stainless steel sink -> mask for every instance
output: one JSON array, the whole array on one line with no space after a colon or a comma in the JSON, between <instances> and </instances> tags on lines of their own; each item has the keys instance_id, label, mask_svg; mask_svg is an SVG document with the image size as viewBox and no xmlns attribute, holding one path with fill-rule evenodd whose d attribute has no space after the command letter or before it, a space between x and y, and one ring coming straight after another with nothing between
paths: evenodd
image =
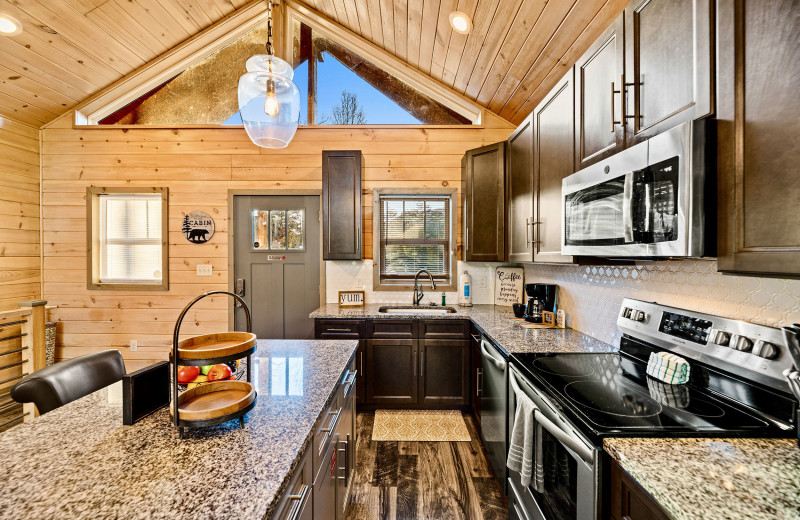
<instances>
[{"instance_id":1,"label":"stainless steel sink","mask_svg":"<svg viewBox=\"0 0 800 520\"><path fill-rule=\"evenodd\" d=\"M413 315L443 315L457 312L455 308L451 307L431 306L384 306L379 308L380 313L390 314Z\"/></svg>"}]
</instances>

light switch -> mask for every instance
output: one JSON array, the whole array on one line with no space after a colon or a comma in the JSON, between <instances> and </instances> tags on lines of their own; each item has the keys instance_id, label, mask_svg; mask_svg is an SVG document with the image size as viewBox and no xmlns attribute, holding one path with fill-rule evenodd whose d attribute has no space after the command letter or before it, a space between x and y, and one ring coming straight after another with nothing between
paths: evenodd
<instances>
[{"instance_id":1,"label":"light switch","mask_svg":"<svg viewBox=\"0 0 800 520\"><path fill-rule=\"evenodd\" d=\"M198 264L196 267L196 272L197 276L212 276L212 264Z\"/></svg>"}]
</instances>

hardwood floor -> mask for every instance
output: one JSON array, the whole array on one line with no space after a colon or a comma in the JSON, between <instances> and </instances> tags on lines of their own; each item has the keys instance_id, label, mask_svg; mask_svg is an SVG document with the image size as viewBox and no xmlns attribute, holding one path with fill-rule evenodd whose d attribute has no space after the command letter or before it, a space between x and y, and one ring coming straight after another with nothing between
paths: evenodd
<instances>
[{"instance_id":1,"label":"hardwood floor","mask_svg":"<svg viewBox=\"0 0 800 520\"><path fill-rule=\"evenodd\" d=\"M432 519L505 520L507 516L507 504L498 482L494 477L487 461L472 416L464 415L472 442L379 442L371 441L374 413L360 413L357 417L358 439L357 445L355 477L347 516L347 520L397 520Z\"/></svg>"}]
</instances>

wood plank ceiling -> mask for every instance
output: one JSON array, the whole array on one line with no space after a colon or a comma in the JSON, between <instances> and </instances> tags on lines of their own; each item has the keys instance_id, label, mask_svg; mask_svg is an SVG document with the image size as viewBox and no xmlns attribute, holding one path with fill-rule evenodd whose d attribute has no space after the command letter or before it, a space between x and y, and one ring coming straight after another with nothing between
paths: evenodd
<instances>
[{"instance_id":1,"label":"wood plank ceiling","mask_svg":"<svg viewBox=\"0 0 800 520\"><path fill-rule=\"evenodd\" d=\"M516 125L530 113L542 97L623 9L628 0L306 0L305 4ZM0 114L34 126L44 125L73 106L249 2L241 0L0 0L0 10L21 20L25 30L18 36L0 38ZM454 10L464 11L473 19L474 28L468 36L451 31L448 15Z\"/></svg>"}]
</instances>

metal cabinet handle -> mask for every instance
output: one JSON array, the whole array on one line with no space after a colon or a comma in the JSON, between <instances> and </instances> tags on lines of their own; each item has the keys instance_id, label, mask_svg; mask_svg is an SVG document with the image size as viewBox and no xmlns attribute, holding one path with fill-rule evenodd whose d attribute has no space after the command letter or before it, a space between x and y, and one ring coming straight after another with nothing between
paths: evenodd
<instances>
[{"instance_id":1,"label":"metal cabinet handle","mask_svg":"<svg viewBox=\"0 0 800 520\"><path fill-rule=\"evenodd\" d=\"M535 245L541 242L537 239L538 237L538 232L536 226L541 224L541 222L539 221L535 221L532 219L530 223L532 229L531 236L532 236L531 245Z\"/></svg>"},{"instance_id":2,"label":"metal cabinet handle","mask_svg":"<svg viewBox=\"0 0 800 520\"><path fill-rule=\"evenodd\" d=\"M526 248L530 246L531 245L531 241L529 235L529 229L531 221L531 217L529 217L525 219L525 236Z\"/></svg>"},{"instance_id":3,"label":"metal cabinet handle","mask_svg":"<svg viewBox=\"0 0 800 520\"><path fill-rule=\"evenodd\" d=\"M351 434L347 433L345 441L338 441L344 444L344 449L338 448L338 453L344 453L344 459L345 461L344 468L339 468L344 470L344 476L337 476L337 478L346 482L348 479L350 471L349 464L350 435Z\"/></svg>"},{"instance_id":4,"label":"metal cabinet handle","mask_svg":"<svg viewBox=\"0 0 800 520\"><path fill-rule=\"evenodd\" d=\"M614 98L615 94L620 93L621 95L621 101L624 96L623 92L623 86L620 90L616 90L614 81L612 81L611 84L611 133L615 133L615 126L618 124L624 126L625 119L622 116L619 121L615 120L615 105Z\"/></svg>"},{"instance_id":5,"label":"metal cabinet handle","mask_svg":"<svg viewBox=\"0 0 800 520\"><path fill-rule=\"evenodd\" d=\"M412 377L417 377L417 365L418 361L417 356L417 349L415 348L413 349L412 350Z\"/></svg>"},{"instance_id":6,"label":"metal cabinet handle","mask_svg":"<svg viewBox=\"0 0 800 520\"><path fill-rule=\"evenodd\" d=\"M304 484L301 492L297 495L289 495L288 498L289 501L296 501L297 503L292 514L288 518L291 520L297 520L308 498L309 494L310 486Z\"/></svg>"},{"instance_id":7,"label":"metal cabinet handle","mask_svg":"<svg viewBox=\"0 0 800 520\"><path fill-rule=\"evenodd\" d=\"M630 82L625 82L625 77L624 72L621 76L621 117L623 129L625 127L628 119L635 119L635 115L627 115L627 88L631 86L635 86L637 84Z\"/></svg>"},{"instance_id":8,"label":"metal cabinet handle","mask_svg":"<svg viewBox=\"0 0 800 520\"><path fill-rule=\"evenodd\" d=\"M469 250L469 228L465 227L464 234L464 248L465 252Z\"/></svg>"},{"instance_id":9,"label":"metal cabinet handle","mask_svg":"<svg viewBox=\"0 0 800 520\"><path fill-rule=\"evenodd\" d=\"M356 370L349 373L348 377L343 384L348 387L345 393L345 399L349 397L353 389L356 378L358 371Z\"/></svg>"},{"instance_id":10,"label":"metal cabinet handle","mask_svg":"<svg viewBox=\"0 0 800 520\"><path fill-rule=\"evenodd\" d=\"M472 334L471 333L471 337L477 342L480 343L480 337L476 335Z\"/></svg>"},{"instance_id":11,"label":"metal cabinet handle","mask_svg":"<svg viewBox=\"0 0 800 520\"><path fill-rule=\"evenodd\" d=\"M320 432L325 433L329 433L333 430L335 429L336 425L338 422L339 417L342 410L341 406L335 414L335 416L330 422L328 427L320 429Z\"/></svg>"},{"instance_id":12,"label":"metal cabinet handle","mask_svg":"<svg viewBox=\"0 0 800 520\"><path fill-rule=\"evenodd\" d=\"M476 371L476 397L480 397L482 393L483 389L482 378L482 372L481 368L477 368Z\"/></svg>"},{"instance_id":13,"label":"metal cabinet handle","mask_svg":"<svg viewBox=\"0 0 800 520\"><path fill-rule=\"evenodd\" d=\"M353 332L352 329L348 328L329 328L325 329L325 332Z\"/></svg>"},{"instance_id":14,"label":"metal cabinet handle","mask_svg":"<svg viewBox=\"0 0 800 520\"><path fill-rule=\"evenodd\" d=\"M361 232L360 225L357 229L356 237L355 250L356 252L359 251L360 244Z\"/></svg>"}]
</instances>

